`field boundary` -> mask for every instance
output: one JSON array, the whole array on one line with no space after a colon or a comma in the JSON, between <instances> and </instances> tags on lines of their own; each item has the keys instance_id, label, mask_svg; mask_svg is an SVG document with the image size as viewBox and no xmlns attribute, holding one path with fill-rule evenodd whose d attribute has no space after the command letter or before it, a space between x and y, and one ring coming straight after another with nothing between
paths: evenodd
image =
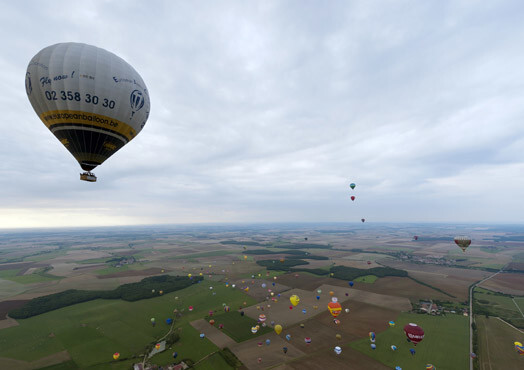
<instances>
[{"instance_id":1,"label":"field boundary","mask_svg":"<svg viewBox=\"0 0 524 370\"><path fill-rule=\"evenodd\" d=\"M508 325L509 326L523 334L524 334L524 331L521 330L517 328L511 324L507 322L501 318L496 316L490 316L496 318L501 321Z\"/></svg>"}]
</instances>

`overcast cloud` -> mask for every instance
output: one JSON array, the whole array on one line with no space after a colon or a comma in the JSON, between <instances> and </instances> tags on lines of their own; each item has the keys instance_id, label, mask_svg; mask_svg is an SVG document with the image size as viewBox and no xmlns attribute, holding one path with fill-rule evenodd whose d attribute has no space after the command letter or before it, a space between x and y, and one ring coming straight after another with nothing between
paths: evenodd
<instances>
[{"instance_id":1,"label":"overcast cloud","mask_svg":"<svg viewBox=\"0 0 524 370\"><path fill-rule=\"evenodd\" d=\"M0 6L0 19L3 47L0 57L0 227L71 226L206 222L341 221L391 221L524 223L524 2L516 1L238 1L4 1ZM72 41L96 45L123 57L141 74L151 93L151 112L148 123L138 137L94 171L99 179L96 184L79 181L80 166L39 120L28 101L24 87L25 70L31 57L49 44ZM350 181L358 184L353 192L349 188Z\"/></svg>"}]
</instances>

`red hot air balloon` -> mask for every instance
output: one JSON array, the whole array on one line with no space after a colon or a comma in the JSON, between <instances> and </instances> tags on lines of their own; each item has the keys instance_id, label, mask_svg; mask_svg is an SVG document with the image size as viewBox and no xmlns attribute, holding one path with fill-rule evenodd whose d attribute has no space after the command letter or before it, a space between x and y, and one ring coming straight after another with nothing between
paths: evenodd
<instances>
[{"instance_id":1,"label":"red hot air balloon","mask_svg":"<svg viewBox=\"0 0 524 370\"><path fill-rule=\"evenodd\" d=\"M412 238L416 241L418 240L418 236L416 235Z\"/></svg>"},{"instance_id":2,"label":"red hot air balloon","mask_svg":"<svg viewBox=\"0 0 524 370\"><path fill-rule=\"evenodd\" d=\"M355 196L351 196L350 198L353 202L355 200Z\"/></svg>"},{"instance_id":3,"label":"red hot air balloon","mask_svg":"<svg viewBox=\"0 0 524 370\"><path fill-rule=\"evenodd\" d=\"M416 324L412 323L408 324L404 326L404 331L409 341L410 340L415 345L417 345L424 337L424 330Z\"/></svg>"}]
</instances>

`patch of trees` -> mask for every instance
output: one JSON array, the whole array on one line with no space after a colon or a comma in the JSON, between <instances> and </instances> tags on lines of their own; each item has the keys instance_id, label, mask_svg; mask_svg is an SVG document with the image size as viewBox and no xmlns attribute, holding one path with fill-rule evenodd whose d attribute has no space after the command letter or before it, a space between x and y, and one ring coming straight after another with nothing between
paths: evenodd
<instances>
[{"instance_id":1,"label":"patch of trees","mask_svg":"<svg viewBox=\"0 0 524 370\"><path fill-rule=\"evenodd\" d=\"M312 255L308 252L303 251L299 250L274 251L266 249L257 249L255 250L249 250L243 251L244 254L251 255L264 255L281 254L285 254L306 259L321 260L328 260L329 258L325 256Z\"/></svg>"},{"instance_id":2,"label":"patch of trees","mask_svg":"<svg viewBox=\"0 0 524 370\"><path fill-rule=\"evenodd\" d=\"M202 280L204 277L198 276L191 279L186 277L163 275L144 278L140 282L125 284L120 286L113 290L107 291L97 291L77 290L73 289L32 299L23 306L9 311L9 316L16 319L24 319L57 309L84 302L96 299L121 299L127 301L134 301L156 297L157 295L152 293L153 289L157 292L161 290L165 293L176 291L187 287Z\"/></svg>"},{"instance_id":3,"label":"patch of trees","mask_svg":"<svg viewBox=\"0 0 524 370\"><path fill-rule=\"evenodd\" d=\"M218 352L221 357L225 360L228 365L235 369L239 369L244 366L243 365L243 364L230 349L226 347Z\"/></svg>"},{"instance_id":4,"label":"patch of trees","mask_svg":"<svg viewBox=\"0 0 524 370\"><path fill-rule=\"evenodd\" d=\"M260 260L256 262L259 265L264 267L268 270L291 271L291 268L297 266L310 264L304 260L298 259L285 259L283 263L278 260Z\"/></svg>"},{"instance_id":5,"label":"patch of trees","mask_svg":"<svg viewBox=\"0 0 524 370\"><path fill-rule=\"evenodd\" d=\"M228 240L226 241L221 241L220 244L227 245L234 245L253 246L271 246L268 244L264 244L252 241L242 241Z\"/></svg>"},{"instance_id":6,"label":"patch of trees","mask_svg":"<svg viewBox=\"0 0 524 370\"><path fill-rule=\"evenodd\" d=\"M272 247L276 248L280 248L299 249L331 249L332 247L330 244L326 245L322 244L304 243L291 243L289 244L275 245Z\"/></svg>"},{"instance_id":7,"label":"patch of trees","mask_svg":"<svg viewBox=\"0 0 524 370\"><path fill-rule=\"evenodd\" d=\"M408 273L406 271L389 267L376 267L368 269L361 269L352 267L342 266L332 266L330 269L330 273L332 273L334 278L337 278L343 280L353 280L360 276L373 275L378 277L393 276L404 277L408 277Z\"/></svg>"},{"instance_id":8,"label":"patch of trees","mask_svg":"<svg viewBox=\"0 0 524 370\"><path fill-rule=\"evenodd\" d=\"M328 274L329 272L326 270L318 268L313 269L301 268L295 268L291 269L291 272L308 272L316 275L323 276Z\"/></svg>"}]
</instances>

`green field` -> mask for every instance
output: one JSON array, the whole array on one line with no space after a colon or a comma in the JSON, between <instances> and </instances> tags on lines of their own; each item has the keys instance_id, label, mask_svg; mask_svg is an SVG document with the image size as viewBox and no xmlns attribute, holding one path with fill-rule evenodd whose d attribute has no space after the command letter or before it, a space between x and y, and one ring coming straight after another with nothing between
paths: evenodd
<instances>
[{"instance_id":1,"label":"green field","mask_svg":"<svg viewBox=\"0 0 524 370\"><path fill-rule=\"evenodd\" d=\"M222 256L232 254L241 254L237 251L223 250L218 250L214 251L210 251L208 252L196 253L183 255L179 255L172 257L167 258L170 260L189 259L194 259L204 257L209 257Z\"/></svg>"},{"instance_id":2,"label":"green field","mask_svg":"<svg viewBox=\"0 0 524 370\"><path fill-rule=\"evenodd\" d=\"M398 365L404 369L424 369L427 364L432 364L438 369L467 369L469 365L469 323L468 318L458 315L449 315L444 317L415 314L403 313L396 319L396 326L376 335L376 350L371 350L369 339L359 340L348 344L353 348L393 368ZM425 330L425 338L416 346L407 342L403 329L404 325L411 322L416 323ZM409 351L410 347L416 349L416 353L413 357ZM394 344L398 349L394 351L389 347Z\"/></svg>"},{"instance_id":3,"label":"green field","mask_svg":"<svg viewBox=\"0 0 524 370\"><path fill-rule=\"evenodd\" d=\"M233 308L229 313L222 313L214 316L215 324L217 328L220 323L224 325L223 331L235 341L240 342L251 339L254 337L266 334L273 331L269 326L263 327L261 326L257 333L253 334L250 328L257 325L257 321L247 316L242 316Z\"/></svg>"},{"instance_id":4,"label":"green field","mask_svg":"<svg viewBox=\"0 0 524 370\"><path fill-rule=\"evenodd\" d=\"M475 321L477 325L478 341L478 358L480 365L480 369L518 369L523 367L524 362L522 356L519 356L514 349L513 344L516 341L524 342L524 335L498 319L494 317L486 318L482 316L476 316Z\"/></svg>"},{"instance_id":5,"label":"green field","mask_svg":"<svg viewBox=\"0 0 524 370\"><path fill-rule=\"evenodd\" d=\"M371 284L375 282L378 278L377 276L373 275L364 275L366 276L361 276L356 278L353 280L354 282L369 283Z\"/></svg>"},{"instance_id":6,"label":"green field","mask_svg":"<svg viewBox=\"0 0 524 370\"><path fill-rule=\"evenodd\" d=\"M524 327L524 318L512 299L508 296L501 295L501 294L477 287L474 291L475 304L480 310L480 314L487 314L491 316L498 316L514 325L518 327ZM524 297L518 297L514 299L520 308L524 301Z\"/></svg>"},{"instance_id":7,"label":"green field","mask_svg":"<svg viewBox=\"0 0 524 370\"><path fill-rule=\"evenodd\" d=\"M49 281L61 279L62 277L55 276L45 273L37 271L34 273L26 275L17 275L20 271L20 269L11 269L7 270L0 270L0 278L22 284L29 284Z\"/></svg>"},{"instance_id":8,"label":"green field","mask_svg":"<svg viewBox=\"0 0 524 370\"><path fill-rule=\"evenodd\" d=\"M64 350L68 351L77 367L82 368L93 366L99 368L128 369L134 360L130 357L142 354L146 346L166 334L169 328L165 323L165 319L173 316L173 309L177 308L183 315L176 323L176 327L181 329L179 342L175 343L174 348L154 356L152 362L162 365L172 362L172 352L176 350L180 356L176 360L187 358L196 361L217 350L216 346L206 339L199 338L199 334L188 322L205 317L209 310L223 311L223 303L230 305L233 309L246 301L249 306L256 302L238 289L226 288L224 284L205 281L185 289L158 297L134 302L126 302L119 300L97 300L71 306L19 321L19 326L4 329L0 331L0 356L27 361L32 361ZM120 361L112 361L112 354L117 351L121 353ZM154 328L150 322L150 317L156 317L157 324ZM200 365L205 367L207 362L221 361L209 358ZM191 313L186 309L190 305L195 307ZM208 289L211 283L215 289Z\"/></svg>"}]
</instances>

